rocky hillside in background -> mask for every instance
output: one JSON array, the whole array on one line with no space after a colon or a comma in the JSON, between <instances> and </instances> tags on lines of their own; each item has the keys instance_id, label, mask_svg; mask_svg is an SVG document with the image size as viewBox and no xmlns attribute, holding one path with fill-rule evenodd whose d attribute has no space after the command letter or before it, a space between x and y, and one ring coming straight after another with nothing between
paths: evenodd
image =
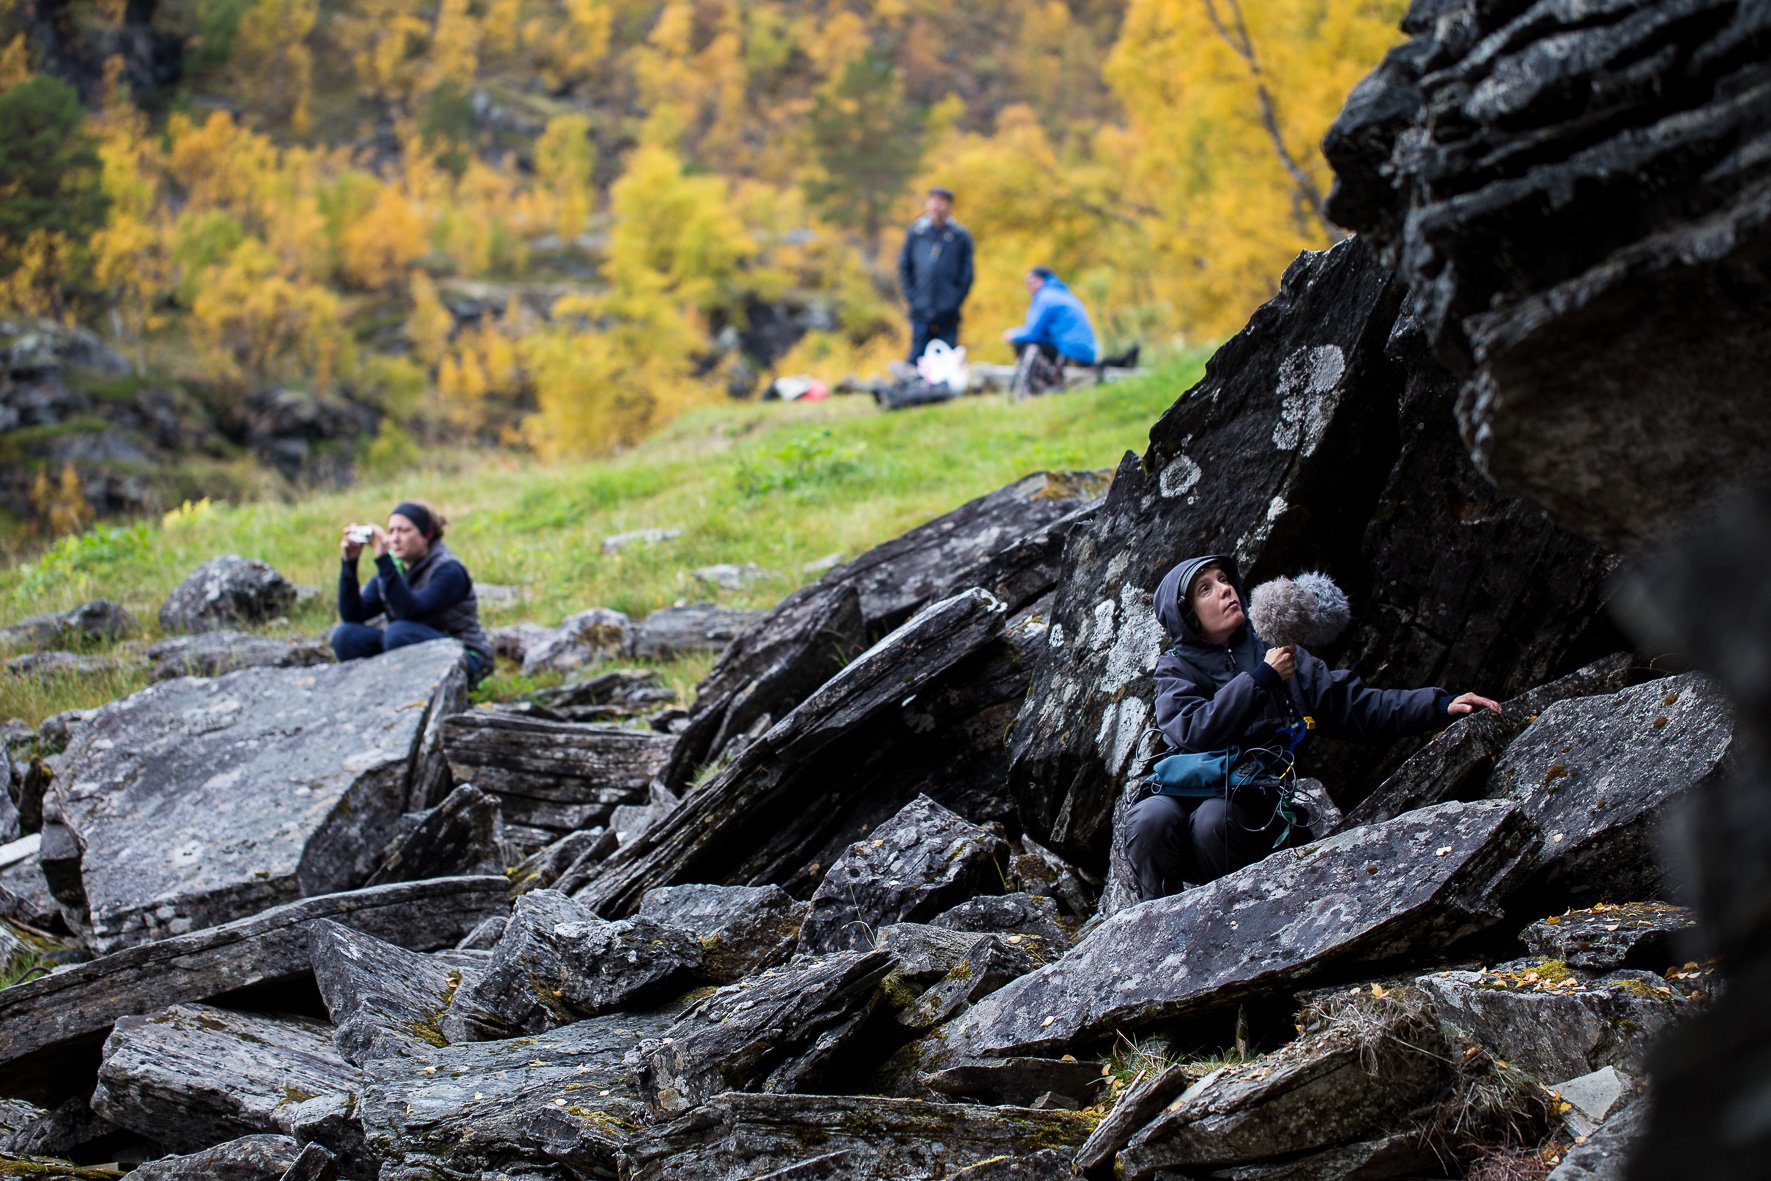
<instances>
[{"instance_id":1,"label":"rocky hillside in background","mask_svg":"<svg viewBox=\"0 0 1771 1181\"><path fill-rule=\"evenodd\" d=\"M1354 95L1338 133L1345 189L1390 210L1361 239L1297 259L1279 292L1161 418L1110 481L1047 472L1015 482L834 569L732 634L689 709L667 708L611 669L639 640L605 612L499 637L504 658L579 664L588 674L515 708L464 710L459 654L445 642L347 666L287 667L268 651L9 738L0 908L68 967L0 992L0 1158L140 1162L136 1178L908 1179L1535 1177L1756 1177L1766 1145L1749 1106L1771 1083L1760 983L1766 956L1764 554L1771 518L1760 437L1662 413L1696 351L1750 357L1766 267L1762 184L1715 185L1762 168L1769 25L1761 8L1685 0L1657 7L1420 1L1405 46ZM1149 597L1168 562L1211 547L1235 552L1251 578L1321 566L1352 587L1360 622L1335 654L1380 686L1438 681L1506 697L1500 718L1471 716L1387 760L1323 749L1316 795L1334 831L1172 898L1135 903L1117 852L1157 649ZM1596 373L1615 360L1588 309L1621 319L1669 283L1694 303L1648 334L1685 327L1599 404L1499 344L1558 340L1566 371ZM1487 276L1439 262L1497 209L1529 229L1558 196L1587 192L1583 213L1512 269L1489 247ZM1653 483L1661 456L1726 446L1737 479ZM1605 161L1626 150L1659 161L1658 185L1627 184ZM1752 370L1712 396L1732 422L1754 405ZM41 628L42 642L112 617L98 607ZM1570 400L1584 408L1586 443L1549 429ZM1645 654L1688 653L1702 669L1669 673ZM1610 585L1629 639L1604 621Z\"/></svg>"}]
</instances>

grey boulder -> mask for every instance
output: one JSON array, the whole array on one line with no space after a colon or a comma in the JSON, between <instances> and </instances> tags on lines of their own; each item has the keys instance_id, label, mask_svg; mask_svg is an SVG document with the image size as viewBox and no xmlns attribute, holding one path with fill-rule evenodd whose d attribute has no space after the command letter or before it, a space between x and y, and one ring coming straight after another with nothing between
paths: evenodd
<instances>
[{"instance_id":1,"label":"grey boulder","mask_svg":"<svg viewBox=\"0 0 1771 1181\"><path fill-rule=\"evenodd\" d=\"M1612 1065L1637 1077L1644 1075L1647 1051L1655 1036L1694 1014L1697 1006L1655 973L1626 970L1595 978L1571 972L1552 961L1528 959L1499 965L1479 971L1446 971L1419 977L1415 983L1429 999L1445 1029L1548 1084Z\"/></svg>"},{"instance_id":2,"label":"grey boulder","mask_svg":"<svg viewBox=\"0 0 1771 1181\"><path fill-rule=\"evenodd\" d=\"M806 1091L844 1062L844 1048L879 1000L877 988L891 968L891 958L880 952L844 952L817 959L800 959L720 989L697 1002L677 1020L651 1056L645 1076L646 1099L660 1112L681 1113L727 1090Z\"/></svg>"},{"instance_id":3,"label":"grey boulder","mask_svg":"<svg viewBox=\"0 0 1771 1181\"><path fill-rule=\"evenodd\" d=\"M1521 933L1521 941L1536 955L1589 971L1604 972L1626 967L1659 970L1686 960L1680 941L1695 938L1696 918L1690 910L1672 904L1652 903L1601 904L1534 922Z\"/></svg>"},{"instance_id":4,"label":"grey boulder","mask_svg":"<svg viewBox=\"0 0 1771 1181\"><path fill-rule=\"evenodd\" d=\"M623 1150L643 1129L649 1113L640 1100L633 1050L643 1041L660 1037L675 1011L659 1015L610 1014L516 1040L449 1046L420 1060L390 1059L371 1063L359 1107L368 1145L385 1162L379 1181L481 1181L489 1177L615 1176Z\"/></svg>"},{"instance_id":5,"label":"grey boulder","mask_svg":"<svg viewBox=\"0 0 1771 1181\"><path fill-rule=\"evenodd\" d=\"M543 671L569 672L606 660L624 656L631 652L633 641L632 621L623 613L604 608L594 608L568 617L547 636L529 641L525 646L522 661L522 672L528 676Z\"/></svg>"},{"instance_id":6,"label":"grey boulder","mask_svg":"<svg viewBox=\"0 0 1771 1181\"><path fill-rule=\"evenodd\" d=\"M333 1022L332 1040L343 1059L359 1067L378 1058L421 1055L445 1043L439 1021L462 982L463 973L430 956L407 950L331 920L320 920L310 927L310 953L314 979Z\"/></svg>"},{"instance_id":7,"label":"grey boulder","mask_svg":"<svg viewBox=\"0 0 1771 1181\"><path fill-rule=\"evenodd\" d=\"M448 876L499 873L503 870L503 833L500 801L465 783L458 786L437 806L401 816L396 835L366 885Z\"/></svg>"},{"instance_id":8,"label":"grey boulder","mask_svg":"<svg viewBox=\"0 0 1771 1181\"><path fill-rule=\"evenodd\" d=\"M773 966L789 958L809 904L795 900L778 886L729 886L690 884L651 889L643 895L637 916L684 930L698 938L705 957L703 972L716 982L728 983Z\"/></svg>"},{"instance_id":9,"label":"grey boulder","mask_svg":"<svg viewBox=\"0 0 1771 1181\"><path fill-rule=\"evenodd\" d=\"M1609 1118L1591 1135L1568 1151L1559 1164L1545 1181L1625 1181L1632 1151L1648 1130L1649 1101L1638 1099Z\"/></svg>"},{"instance_id":10,"label":"grey boulder","mask_svg":"<svg viewBox=\"0 0 1771 1181\"><path fill-rule=\"evenodd\" d=\"M598 918L571 899L553 890L538 890L520 896L510 920L499 937L484 973L461 987L444 1018L442 1029L449 1041L485 1040L538 1032L616 1009L630 1008L647 999L663 999L695 973L701 963L701 944L686 932L645 918L611 921Z\"/></svg>"},{"instance_id":11,"label":"grey boulder","mask_svg":"<svg viewBox=\"0 0 1771 1181\"><path fill-rule=\"evenodd\" d=\"M33 616L0 628L0 644L16 647L49 648L72 644L121 639L136 629L135 619L126 608L111 600L99 599L84 603L63 612Z\"/></svg>"},{"instance_id":12,"label":"grey boulder","mask_svg":"<svg viewBox=\"0 0 1771 1181\"><path fill-rule=\"evenodd\" d=\"M185 578L168 596L158 613L161 626L167 633L190 633L210 631L242 624L264 623L286 613L295 603L298 595L293 584L267 563L234 555L225 555L209 560Z\"/></svg>"},{"instance_id":13,"label":"grey boulder","mask_svg":"<svg viewBox=\"0 0 1771 1181\"><path fill-rule=\"evenodd\" d=\"M693 652L719 653L752 623L764 615L762 611L719 606L712 603L698 603L664 608L648 615L634 628L631 654L637 658L663 660Z\"/></svg>"},{"instance_id":14,"label":"grey boulder","mask_svg":"<svg viewBox=\"0 0 1771 1181\"><path fill-rule=\"evenodd\" d=\"M219 923L300 897L350 889L368 878L403 812L426 804L440 768L434 721L460 708L466 687L461 648L440 640L343 665L295 670L251 669L210 680L178 678L95 710L65 751L50 795L58 827L73 838L58 845L63 857L43 856L46 871L65 906L83 912L92 946L102 952Z\"/></svg>"},{"instance_id":15,"label":"grey boulder","mask_svg":"<svg viewBox=\"0 0 1771 1181\"><path fill-rule=\"evenodd\" d=\"M1129 1141L1118 1157L1126 1179L1144 1181L1160 1175L1295 1158L1395 1132L1398 1121L1432 1097L1451 1076L1451 1058L1421 1006L1390 1005L1355 1028L1337 1024L1256 1060L1216 1070L1190 1087ZM1431 1161L1431 1154L1421 1145L1422 1165Z\"/></svg>"}]
</instances>

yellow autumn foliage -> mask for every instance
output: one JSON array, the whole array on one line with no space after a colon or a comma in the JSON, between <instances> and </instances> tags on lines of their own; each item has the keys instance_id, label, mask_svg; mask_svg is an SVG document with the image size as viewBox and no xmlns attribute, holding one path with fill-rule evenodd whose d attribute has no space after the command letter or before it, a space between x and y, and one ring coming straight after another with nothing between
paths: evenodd
<instances>
[{"instance_id":1,"label":"yellow autumn foliage","mask_svg":"<svg viewBox=\"0 0 1771 1181\"><path fill-rule=\"evenodd\" d=\"M1221 336L1238 329L1254 306L1272 294L1287 263L1299 250L1325 248L1336 236L1309 199L1309 190L1325 194L1332 175L1315 148L1351 87L1397 39L1396 27L1405 5L1399 0L1335 6L1326 0L1132 0L1105 75L1125 107L1125 127L1101 135L1097 152L1123 179L1122 203L1147 227L1152 291L1192 331ZM1288 164L1308 182L1301 186Z\"/></svg>"}]
</instances>

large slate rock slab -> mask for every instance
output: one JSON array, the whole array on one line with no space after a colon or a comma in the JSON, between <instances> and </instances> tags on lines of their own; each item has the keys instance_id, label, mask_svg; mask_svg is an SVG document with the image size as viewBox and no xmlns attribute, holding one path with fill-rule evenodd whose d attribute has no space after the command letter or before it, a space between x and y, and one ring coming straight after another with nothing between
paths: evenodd
<instances>
[{"instance_id":1,"label":"large slate rock slab","mask_svg":"<svg viewBox=\"0 0 1771 1181\"><path fill-rule=\"evenodd\" d=\"M1339 178L1328 212L1373 245L1413 289L1439 351L1470 377L1456 413L1475 459L1500 485L1544 504L1556 517L1611 546L1623 547L1664 534L1688 506L1771 467L1771 428L1745 375L1765 372L1771 354L1760 313L1771 290L1770 88L1764 47L1771 34L1771 14L1730 0L1669 0L1651 5L1552 3L1467 6L1416 5L1404 27L1412 37L1354 90L1323 144Z\"/></svg>"},{"instance_id":2,"label":"large slate rock slab","mask_svg":"<svg viewBox=\"0 0 1771 1181\"><path fill-rule=\"evenodd\" d=\"M1344 822L1349 826L1381 822L1408 810L1449 800L1481 798L1495 763L1513 740L1553 703L1570 698L1614 693L1628 686L1632 675L1630 655L1619 653L1505 701L1499 718L1483 709L1455 721L1390 774L1375 791L1347 812Z\"/></svg>"},{"instance_id":3,"label":"large slate rock slab","mask_svg":"<svg viewBox=\"0 0 1771 1181\"><path fill-rule=\"evenodd\" d=\"M645 802L649 783L661 770L674 742L670 737L618 726L548 721L502 710L476 709L451 715L443 724L443 745L453 777L499 798L505 823L543 831L556 837L607 822L615 806Z\"/></svg>"},{"instance_id":4,"label":"large slate rock slab","mask_svg":"<svg viewBox=\"0 0 1771 1181\"><path fill-rule=\"evenodd\" d=\"M385 1161L380 1181L477 1181L503 1173L514 1177L614 1177L629 1141L641 1133L649 1114L637 1090L637 1061L630 1054L644 1040L660 1037L676 1011L659 1014L613 1014L575 1023L536 1036L440 1048L423 1060L383 1060L370 1064L358 1107L370 1149Z\"/></svg>"},{"instance_id":5,"label":"large slate rock slab","mask_svg":"<svg viewBox=\"0 0 1771 1181\"><path fill-rule=\"evenodd\" d=\"M533 1033L668 995L699 969L703 953L699 941L683 930L645 918L613 921L600 919L578 903L554 890L538 890L520 896L483 972L461 986L442 1021L442 1031L450 1041L484 1040Z\"/></svg>"},{"instance_id":6,"label":"large slate rock slab","mask_svg":"<svg viewBox=\"0 0 1771 1181\"><path fill-rule=\"evenodd\" d=\"M761 844L792 848L813 832L849 785L812 765L814 758L872 717L900 705L907 683L935 678L989 642L1002 630L1004 605L986 592L972 589L932 605L849 664L744 751L718 775L684 799L683 805L616 852L578 896L595 912L613 916L632 912L646 888L695 880L735 884L764 884L770 879L743 872L746 856Z\"/></svg>"},{"instance_id":7,"label":"large slate rock slab","mask_svg":"<svg viewBox=\"0 0 1771 1181\"><path fill-rule=\"evenodd\" d=\"M1627 970L1597 977L1565 970L1553 961L1520 960L1477 971L1448 971L1419 977L1414 984L1427 995L1445 1030L1549 1084L1611 1066L1641 1078L1649 1046L1661 1033L1695 1014L1697 1006L1655 973Z\"/></svg>"},{"instance_id":8,"label":"large slate rock slab","mask_svg":"<svg viewBox=\"0 0 1771 1181\"><path fill-rule=\"evenodd\" d=\"M647 890L636 916L678 928L693 934L702 946L704 975L719 983L730 983L789 959L809 904L794 899L777 886L727 886L688 884Z\"/></svg>"},{"instance_id":9,"label":"large slate rock slab","mask_svg":"<svg viewBox=\"0 0 1771 1181\"><path fill-rule=\"evenodd\" d=\"M439 1021L462 982L463 972L424 954L413 952L330 920L318 920L310 926L310 955L315 981L333 1023L332 1039L341 1057L357 1067L379 1058L420 1056L444 1042Z\"/></svg>"},{"instance_id":10,"label":"large slate rock slab","mask_svg":"<svg viewBox=\"0 0 1771 1181\"><path fill-rule=\"evenodd\" d=\"M1012 785L1028 832L1093 871L1105 865L1140 741L1150 723L1151 671L1166 642L1151 601L1160 579L1175 562L1203 551L1234 554L1247 586L1302 569L1326 570L1358 604L1358 623L1338 646L1320 653L1383 688L1443 682L1503 697L1622 644L1587 650L1609 565L1591 543L1563 534L1530 508L1494 490L1467 462L1448 418L1457 382L1412 339L1401 287L1358 240L1303 256L1286 271L1279 294L1209 361L1205 376L1154 423L1144 455L1125 457L1094 520L1070 535L1047 642L1011 735ZM1316 741L1312 766L1337 795L1357 800L1377 773L1384 752ZM1529 582L1512 575L1515 568L1535 571Z\"/></svg>"},{"instance_id":11,"label":"large slate rock slab","mask_svg":"<svg viewBox=\"0 0 1771 1181\"><path fill-rule=\"evenodd\" d=\"M1383 824L1344 832L1317 845L1278 853L1208 885L1123 910L1097 927L1062 958L984 998L943 1031L941 1054L957 1057L1057 1052L1117 1029L1132 1029L1216 1009L1289 987L1332 965L1378 960L1413 950L1437 949L1498 919L1508 891L1528 869L1538 833L1513 805L1501 802L1442 805L1413 812Z\"/></svg>"},{"instance_id":12,"label":"large slate rock slab","mask_svg":"<svg viewBox=\"0 0 1771 1181\"><path fill-rule=\"evenodd\" d=\"M701 767L758 723L778 721L842 666L848 655L897 625L919 607L966 587L982 587L1003 601L1011 614L1048 591L1061 578L1063 542L1088 518L1107 484L1103 473L1033 473L895 538L826 573L819 581L794 592L738 637L699 688L689 724L664 778L679 791Z\"/></svg>"},{"instance_id":13,"label":"large slate rock slab","mask_svg":"<svg viewBox=\"0 0 1771 1181\"><path fill-rule=\"evenodd\" d=\"M1685 794L1722 779L1732 770L1734 711L1716 684L1699 673L1650 682L1607 696L1574 699L1551 705L1508 749L1489 777L1486 795L1514 800L1543 833L1537 861L1546 880L1582 901L1659 897L1670 886L1657 860L1659 830L1671 807Z\"/></svg>"},{"instance_id":14,"label":"large slate rock slab","mask_svg":"<svg viewBox=\"0 0 1771 1181\"><path fill-rule=\"evenodd\" d=\"M766 1177L889 1177L897 1181L942 1181L961 1168L996 1157L1023 1153L1035 1145L1063 1148L1082 1143L1091 1121L1079 1113L857 1097L731 1093L723 1095L655 1130L629 1150L633 1181L736 1181Z\"/></svg>"},{"instance_id":15,"label":"large slate rock slab","mask_svg":"<svg viewBox=\"0 0 1771 1181\"><path fill-rule=\"evenodd\" d=\"M879 636L899 625L921 606L983 582L971 581L980 566L1017 543L1096 501L1106 490L1106 472L1036 472L959 507L882 544L824 575L822 585L852 585L859 591L862 614L871 635ZM1040 586L1028 598L1044 591ZM1011 603L1010 611L1023 604Z\"/></svg>"},{"instance_id":16,"label":"large slate rock slab","mask_svg":"<svg viewBox=\"0 0 1771 1181\"><path fill-rule=\"evenodd\" d=\"M866 837L922 794L978 825L1017 826L1016 808L1008 787L1008 760L1003 738L1023 702L1034 655L1044 641L1045 625L1038 606L1009 619L999 635L937 677L919 683L896 709L878 710L843 739L816 755L797 772L807 783L830 782L842 784L841 794L788 830L763 838L741 868L750 880L777 881L797 897L811 894L852 843Z\"/></svg>"},{"instance_id":17,"label":"large slate rock slab","mask_svg":"<svg viewBox=\"0 0 1771 1181\"><path fill-rule=\"evenodd\" d=\"M266 562L226 554L206 562L185 578L168 596L159 611L159 624L167 633L192 633L210 631L235 625L267 622L287 612L297 600L296 587Z\"/></svg>"},{"instance_id":18,"label":"large slate rock slab","mask_svg":"<svg viewBox=\"0 0 1771 1181\"><path fill-rule=\"evenodd\" d=\"M842 667L849 654L866 646L866 630L858 592L850 585L815 583L794 592L733 640L698 687L689 720L661 776L671 788L681 791L730 744L749 735L754 727L767 728L793 709Z\"/></svg>"},{"instance_id":19,"label":"large slate rock slab","mask_svg":"<svg viewBox=\"0 0 1771 1181\"><path fill-rule=\"evenodd\" d=\"M633 632L632 655L641 659L671 659L680 655L697 652L719 653L750 625L763 615L762 611L720 606L710 602L667 607L651 613L636 625Z\"/></svg>"},{"instance_id":20,"label":"large slate rock slab","mask_svg":"<svg viewBox=\"0 0 1771 1181\"><path fill-rule=\"evenodd\" d=\"M182 1001L195 1001L309 972L309 927L329 918L400 945L421 950L450 946L481 920L506 910L508 885L502 877L471 877L398 884L301 900L224 925L136 947L60 970L50 976L0 991L0 1058L13 1088L25 1086L33 1073L57 1074L65 1065L67 1047L107 1031L118 1018ZM35 1053L39 1064L30 1070L22 1060Z\"/></svg>"},{"instance_id":21,"label":"large slate rock slab","mask_svg":"<svg viewBox=\"0 0 1771 1181\"><path fill-rule=\"evenodd\" d=\"M878 1001L877 987L891 969L892 959L882 952L841 952L827 957L804 959L724 987L695 1003L673 1024L659 1048L650 1057L644 1081L647 1100L663 1113L680 1113L726 1091L748 1089L775 1091L809 1090L841 1063L845 1044Z\"/></svg>"},{"instance_id":22,"label":"large slate rock slab","mask_svg":"<svg viewBox=\"0 0 1771 1181\"><path fill-rule=\"evenodd\" d=\"M425 749L432 719L459 710L467 689L460 645L438 641L343 665L299 670L250 669L212 680L180 679L152 687L95 711L69 743L50 793L59 820L78 847L78 878L90 945L102 953L234 919L295 898L352 888L367 879L407 805L426 806L434 757Z\"/></svg>"},{"instance_id":23,"label":"large slate rock slab","mask_svg":"<svg viewBox=\"0 0 1771 1181\"><path fill-rule=\"evenodd\" d=\"M1008 856L1007 842L921 795L866 839L851 845L832 866L814 895L799 937L800 950L812 953L872 947L875 931L890 923L925 921L1001 882L1001 869Z\"/></svg>"},{"instance_id":24,"label":"large slate rock slab","mask_svg":"<svg viewBox=\"0 0 1771 1181\"><path fill-rule=\"evenodd\" d=\"M353 1092L364 1082L362 1074L336 1054L327 1025L307 1019L254 1016L201 1005L182 1005L121 1019L107 1041L92 1106L105 1119L186 1153L238 1136L290 1130L295 1106L318 1096Z\"/></svg>"},{"instance_id":25,"label":"large slate rock slab","mask_svg":"<svg viewBox=\"0 0 1771 1181\"><path fill-rule=\"evenodd\" d=\"M1250 1062L1214 1070L1170 1103L1164 1112L1133 1136L1118 1156L1125 1178L1141 1181L1160 1175L1280 1160L1392 1133L1403 1118L1434 1096L1452 1075L1451 1056L1421 1006L1390 1005L1355 1030L1342 1025L1306 1037ZM1422 1165L1432 1162L1431 1153L1421 1144Z\"/></svg>"},{"instance_id":26,"label":"large slate rock slab","mask_svg":"<svg viewBox=\"0 0 1771 1181\"><path fill-rule=\"evenodd\" d=\"M279 1134L255 1134L228 1141L193 1153L166 1157L143 1163L128 1175L136 1181L278 1181L295 1162L302 1149L292 1137Z\"/></svg>"},{"instance_id":27,"label":"large slate rock slab","mask_svg":"<svg viewBox=\"0 0 1771 1181\"><path fill-rule=\"evenodd\" d=\"M308 667L332 662L333 656L328 646L321 641L298 639L286 640L228 629L219 629L192 635L174 636L151 645L145 652L151 664L150 675L156 681L181 676L217 676L249 667Z\"/></svg>"}]
</instances>

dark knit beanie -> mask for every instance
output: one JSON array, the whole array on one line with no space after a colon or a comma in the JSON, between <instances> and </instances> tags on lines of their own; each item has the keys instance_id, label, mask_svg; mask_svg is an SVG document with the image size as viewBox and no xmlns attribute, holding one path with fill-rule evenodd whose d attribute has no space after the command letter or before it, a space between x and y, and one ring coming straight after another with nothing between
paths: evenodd
<instances>
[{"instance_id":1,"label":"dark knit beanie","mask_svg":"<svg viewBox=\"0 0 1771 1181\"><path fill-rule=\"evenodd\" d=\"M402 502L389 514L405 516L419 531L426 540L433 540L436 536L436 526L431 513L422 506L413 502Z\"/></svg>"}]
</instances>

